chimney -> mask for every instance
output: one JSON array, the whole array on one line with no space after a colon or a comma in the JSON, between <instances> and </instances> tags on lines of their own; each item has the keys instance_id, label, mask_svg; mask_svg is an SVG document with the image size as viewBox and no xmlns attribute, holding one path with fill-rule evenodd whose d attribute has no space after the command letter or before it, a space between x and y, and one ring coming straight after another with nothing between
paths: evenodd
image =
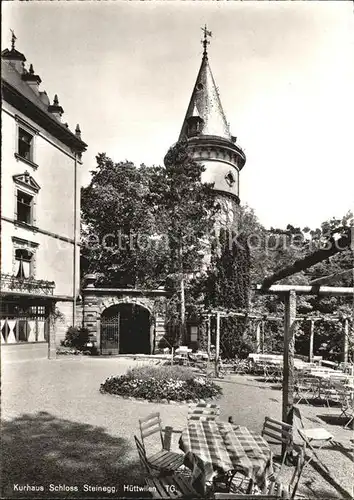
<instances>
[{"instance_id":1,"label":"chimney","mask_svg":"<svg viewBox=\"0 0 354 500\"><path fill-rule=\"evenodd\" d=\"M78 123L75 129L75 134L77 138L81 139L81 130L79 125Z\"/></svg>"},{"instance_id":2,"label":"chimney","mask_svg":"<svg viewBox=\"0 0 354 500\"><path fill-rule=\"evenodd\" d=\"M39 94L39 86L41 82L41 78L38 75L34 74L33 64L30 64L30 67L28 72L24 70L23 74L22 75L22 80L24 80L32 89L38 96Z\"/></svg>"},{"instance_id":3,"label":"chimney","mask_svg":"<svg viewBox=\"0 0 354 500\"><path fill-rule=\"evenodd\" d=\"M54 97L53 104L48 106L48 111L53 114L54 117L57 118L58 121L61 121L61 118L64 112L63 108L59 105L59 102L58 97L56 94Z\"/></svg>"}]
</instances>

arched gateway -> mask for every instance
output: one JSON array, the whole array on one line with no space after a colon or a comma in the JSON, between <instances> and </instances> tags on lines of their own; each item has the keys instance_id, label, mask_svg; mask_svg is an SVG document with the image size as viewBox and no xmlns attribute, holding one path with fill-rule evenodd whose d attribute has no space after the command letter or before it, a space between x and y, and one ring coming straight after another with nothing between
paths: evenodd
<instances>
[{"instance_id":1,"label":"arched gateway","mask_svg":"<svg viewBox=\"0 0 354 500\"><path fill-rule=\"evenodd\" d=\"M134 289L99 288L94 287L95 275L86 275L86 287L82 289L83 301L83 322L100 353L104 355L131 354L153 354L157 351L161 337L165 335L165 315L166 303L169 293L163 289L152 290Z\"/></svg>"},{"instance_id":2,"label":"arched gateway","mask_svg":"<svg viewBox=\"0 0 354 500\"><path fill-rule=\"evenodd\" d=\"M134 303L121 303L121 304L110 306L102 312L100 320L101 336L101 353L110 355L115 354L127 354L136 353L151 354L153 350L153 340L152 318L150 313L146 308Z\"/></svg>"}]
</instances>

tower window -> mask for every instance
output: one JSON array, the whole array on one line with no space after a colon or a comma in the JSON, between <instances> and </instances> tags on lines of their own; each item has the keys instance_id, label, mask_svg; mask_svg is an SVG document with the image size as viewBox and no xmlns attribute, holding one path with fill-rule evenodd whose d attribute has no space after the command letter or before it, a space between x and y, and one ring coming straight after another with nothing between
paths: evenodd
<instances>
[{"instance_id":1,"label":"tower window","mask_svg":"<svg viewBox=\"0 0 354 500\"><path fill-rule=\"evenodd\" d=\"M33 196L30 195L21 191L17 191L17 220L24 223L28 224L32 224L32 210Z\"/></svg>"},{"instance_id":2,"label":"tower window","mask_svg":"<svg viewBox=\"0 0 354 500\"><path fill-rule=\"evenodd\" d=\"M25 249L18 249L15 251L16 271L16 277L21 279L25 278L29 278L32 274L32 262L33 254L29 251Z\"/></svg>"},{"instance_id":3,"label":"tower window","mask_svg":"<svg viewBox=\"0 0 354 500\"><path fill-rule=\"evenodd\" d=\"M199 82L196 87L198 91L199 90L203 90L204 87L202 83Z\"/></svg>"},{"instance_id":4,"label":"tower window","mask_svg":"<svg viewBox=\"0 0 354 500\"><path fill-rule=\"evenodd\" d=\"M229 186L232 187L235 182L235 179L232 173L231 172L227 172L229 173L225 176L225 179Z\"/></svg>"},{"instance_id":5,"label":"tower window","mask_svg":"<svg viewBox=\"0 0 354 500\"><path fill-rule=\"evenodd\" d=\"M19 156L29 161L32 161L33 157L33 135L27 131L22 128L18 128L18 152Z\"/></svg>"}]
</instances>

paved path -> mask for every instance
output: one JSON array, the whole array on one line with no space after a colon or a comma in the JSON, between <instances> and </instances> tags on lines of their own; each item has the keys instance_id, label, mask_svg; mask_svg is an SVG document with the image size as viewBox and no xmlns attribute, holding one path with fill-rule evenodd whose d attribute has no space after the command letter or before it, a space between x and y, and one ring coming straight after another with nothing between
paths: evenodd
<instances>
[{"instance_id":1,"label":"paved path","mask_svg":"<svg viewBox=\"0 0 354 500\"><path fill-rule=\"evenodd\" d=\"M138 431L138 418L159 410L164 424L181 430L186 424L187 405L162 405L121 399L99 393L99 386L108 376L121 374L136 364L133 359L80 357L70 358L63 357L54 361L36 360L18 363L12 362L3 364L2 393L2 405L5 476L5 496L25 498L24 492L17 492L13 485L39 485L44 487L45 492L36 492L32 498L63 496L82 498L122 496L145 496L142 492L126 491L142 484L142 474L136 453L133 437ZM260 432L265 415L281 418L281 392L249 376L231 376L220 382L225 393L220 400L222 420L232 414L236 423L247 426L252 430ZM325 450L321 455L325 463L332 467L336 488L330 487L311 466L299 491L309 498L345 498L345 491L350 491L351 484L350 475L353 469L350 457L341 451ZM337 425L327 426L317 415L338 413L338 408L316 408L302 405L304 415L318 422L305 421L308 426L325 425L342 441L349 443L350 432ZM64 491L49 491L50 485L54 488L64 487ZM79 492L65 490L77 486ZM175 435L175 447L179 436ZM97 489L90 492L86 488Z\"/></svg>"}]
</instances>

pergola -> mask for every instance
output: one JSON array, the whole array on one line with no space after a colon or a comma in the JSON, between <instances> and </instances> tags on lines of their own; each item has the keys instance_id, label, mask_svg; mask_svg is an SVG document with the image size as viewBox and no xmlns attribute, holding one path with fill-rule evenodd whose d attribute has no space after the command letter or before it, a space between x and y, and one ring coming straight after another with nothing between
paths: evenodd
<instances>
[{"instance_id":1,"label":"pergola","mask_svg":"<svg viewBox=\"0 0 354 500\"><path fill-rule=\"evenodd\" d=\"M314 280L308 285L277 285L276 282L308 268L344 250L351 248L353 228L348 228L345 234L336 240L332 237L327 241L330 245L320 249L302 259L296 261L290 266L284 268L265 278L262 284L256 286L256 292L263 294L274 294L280 296L283 300L285 305L284 322L284 347L283 362L284 370L282 392L282 418L284 422L292 423L294 396L294 366L295 344L295 329L296 321L305 318L296 316L297 295L304 295L353 297L353 307L354 305L354 287L348 287L326 286L334 279L352 273L354 278L354 269L345 270L335 274ZM215 371L217 376L220 351L220 318L233 316L259 320L257 327L257 337L260 338L261 333L259 329L263 318L262 316L249 314L245 312L215 310L208 313L208 352L210 352L210 315L216 315L216 340ZM343 359L347 361L350 331L349 318L344 316L344 347ZM311 321L310 336L310 359L313 355L314 322L322 317L307 317ZM279 316L270 316L266 319L280 320ZM332 318L332 320L337 321L343 318Z\"/></svg>"},{"instance_id":2,"label":"pergola","mask_svg":"<svg viewBox=\"0 0 354 500\"><path fill-rule=\"evenodd\" d=\"M282 421L292 423L294 396L294 365L295 343L296 303L296 295L339 296L346 297L350 296L354 298L354 287L333 287L324 285L343 274L354 273L354 269L349 269L333 275L318 279L308 285L275 285L276 282L306 269L340 252L353 247L353 228L348 227L342 236L336 240L333 236L329 239L326 246L296 261L291 265L276 272L270 276L266 277L261 285L256 286L258 293L275 294L283 298L285 306L284 321L284 352L283 361L284 367L282 401ZM345 327L348 331L346 337L349 338L349 321L347 321Z\"/></svg>"}]
</instances>

